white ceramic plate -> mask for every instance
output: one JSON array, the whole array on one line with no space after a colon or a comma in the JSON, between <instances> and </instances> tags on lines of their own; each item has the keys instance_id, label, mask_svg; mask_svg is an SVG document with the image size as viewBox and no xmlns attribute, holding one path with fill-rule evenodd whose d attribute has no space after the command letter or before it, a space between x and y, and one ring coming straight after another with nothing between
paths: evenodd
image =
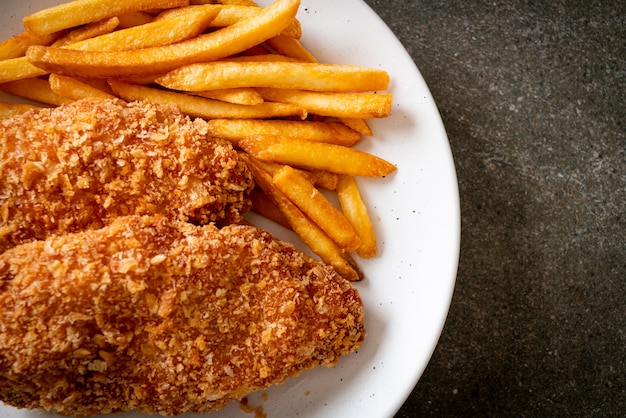
<instances>
[{"instance_id":1,"label":"white ceramic plate","mask_svg":"<svg viewBox=\"0 0 626 418\"><path fill-rule=\"evenodd\" d=\"M290 417L392 417L409 395L426 366L437 342L446 317L455 282L460 238L460 213L455 170L446 134L436 106L424 81L412 60L395 36L371 9L360 0L303 0L298 16L303 26L303 43L322 62L354 64L384 69L390 73L394 103L392 115L388 119L370 121L375 137L364 139L359 147L387 159L398 166L397 172L385 179L358 179L376 225L380 255L376 258L359 262L367 277L356 285L362 296L366 311L367 338L358 353L346 356L333 368L319 368L306 372L282 385L248 397L250 406L260 406L269 418ZM3 0L0 6L1 40L22 31L21 17L59 0ZM26 411L0 405L0 417L21 418L38 416L39 412ZM236 402L210 417L250 417ZM264 225L280 237L302 245L293 235L268 223Z\"/></svg>"}]
</instances>

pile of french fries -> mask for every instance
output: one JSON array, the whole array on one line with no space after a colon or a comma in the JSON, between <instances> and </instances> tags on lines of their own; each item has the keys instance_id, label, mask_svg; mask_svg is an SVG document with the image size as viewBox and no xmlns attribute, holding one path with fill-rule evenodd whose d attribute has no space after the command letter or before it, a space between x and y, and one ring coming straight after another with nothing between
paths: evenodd
<instances>
[{"instance_id":1,"label":"pile of french fries","mask_svg":"<svg viewBox=\"0 0 626 418\"><path fill-rule=\"evenodd\" d=\"M357 176L380 177L392 173L397 167L379 157L351 148L364 136L372 135L366 119L387 117L391 109L392 94L382 92L388 88L389 76L385 71L357 66L320 63L299 41L303 29L296 17L300 0L277 0L266 7L260 7L251 0L75 0L33 13L22 20L26 31L0 43L0 91L29 100L32 104L0 103L0 117L8 117L38 106L54 106L89 97L116 98L128 101L142 100L175 104L185 113L208 121L212 136L231 141L252 171L257 187L253 195L253 210L295 231L314 253L349 280L360 280L363 276L352 255L374 257L377 253L374 229L356 181ZM339 205L331 203L328 194L335 192Z\"/></svg>"}]
</instances>

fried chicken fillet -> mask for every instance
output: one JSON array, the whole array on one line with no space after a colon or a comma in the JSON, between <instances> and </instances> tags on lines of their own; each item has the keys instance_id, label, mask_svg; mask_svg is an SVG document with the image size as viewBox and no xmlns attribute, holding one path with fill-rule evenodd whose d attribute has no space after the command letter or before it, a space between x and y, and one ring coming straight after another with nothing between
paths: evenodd
<instances>
[{"instance_id":1,"label":"fried chicken fillet","mask_svg":"<svg viewBox=\"0 0 626 418\"><path fill-rule=\"evenodd\" d=\"M0 400L17 407L38 408L78 416L133 410L169 415L190 411L203 413L219 408L252 392L277 383L317 365L334 365L340 356L358 349L364 336L363 307L357 290L332 269L251 225L231 225L218 230L213 224L198 226L157 216L131 216L116 219L106 227L23 244L0 254Z\"/></svg>"},{"instance_id":2,"label":"fried chicken fillet","mask_svg":"<svg viewBox=\"0 0 626 418\"><path fill-rule=\"evenodd\" d=\"M32 110L22 115L0 121L0 252L15 245L34 239L43 239L50 235L102 227L114 217L136 214L160 214L185 221L204 223L215 221L236 222L251 206L248 195L253 186L252 177L228 142L208 137L206 122L200 119L191 120L173 106L141 102L126 103L119 100L87 99L53 109Z\"/></svg>"}]
</instances>

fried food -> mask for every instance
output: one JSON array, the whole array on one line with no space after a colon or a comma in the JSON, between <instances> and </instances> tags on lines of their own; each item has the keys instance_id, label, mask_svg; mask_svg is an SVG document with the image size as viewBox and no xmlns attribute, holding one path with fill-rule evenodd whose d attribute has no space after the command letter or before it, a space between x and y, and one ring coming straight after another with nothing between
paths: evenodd
<instances>
[{"instance_id":1,"label":"fried food","mask_svg":"<svg viewBox=\"0 0 626 418\"><path fill-rule=\"evenodd\" d=\"M120 100L85 99L54 109L41 109L0 121L0 251L32 239L43 239L50 235L100 228L114 217L135 214L162 214L176 219L197 223L218 222L238 222L251 205L248 195L254 186L250 173L228 141L209 138L207 122L199 119L192 120L173 106L139 102L126 103Z\"/></svg>"},{"instance_id":2,"label":"fried food","mask_svg":"<svg viewBox=\"0 0 626 418\"><path fill-rule=\"evenodd\" d=\"M252 226L232 225L217 229L213 224L198 226L161 217L135 216L118 218L103 229L64 235L20 245L0 255L0 400L17 407L36 408L78 416L133 410L170 415L189 411L206 413L317 365L333 366L340 356L358 349L364 336L362 303L356 289L336 274L334 270Z\"/></svg>"}]
</instances>

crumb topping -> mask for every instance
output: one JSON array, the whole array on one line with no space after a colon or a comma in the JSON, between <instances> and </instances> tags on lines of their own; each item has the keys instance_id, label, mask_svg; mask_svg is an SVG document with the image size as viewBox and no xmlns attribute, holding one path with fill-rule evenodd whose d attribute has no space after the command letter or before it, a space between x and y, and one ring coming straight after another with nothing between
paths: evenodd
<instances>
[{"instance_id":1,"label":"crumb topping","mask_svg":"<svg viewBox=\"0 0 626 418\"><path fill-rule=\"evenodd\" d=\"M0 399L14 406L32 408L39 407L59 413L83 416L136 409L142 412L172 415L190 411L204 414L254 391L269 387L316 365L334 365L340 356L358 349L364 336L363 309L357 290L332 269L252 226L232 225L217 229L213 224L198 226L157 216L121 216L103 229L58 236L17 246L0 256Z\"/></svg>"},{"instance_id":2,"label":"crumb topping","mask_svg":"<svg viewBox=\"0 0 626 418\"><path fill-rule=\"evenodd\" d=\"M43 239L50 235L102 227L114 217L129 215L160 214L177 219L201 224L215 221L236 222L250 207L248 195L253 185L252 177L229 142L209 137L207 123L200 119L191 120L174 106L140 102L125 103L119 100L86 99L52 109L32 110L22 115L0 121L0 251L31 239Z\"/></svg>"}]
</instances>

